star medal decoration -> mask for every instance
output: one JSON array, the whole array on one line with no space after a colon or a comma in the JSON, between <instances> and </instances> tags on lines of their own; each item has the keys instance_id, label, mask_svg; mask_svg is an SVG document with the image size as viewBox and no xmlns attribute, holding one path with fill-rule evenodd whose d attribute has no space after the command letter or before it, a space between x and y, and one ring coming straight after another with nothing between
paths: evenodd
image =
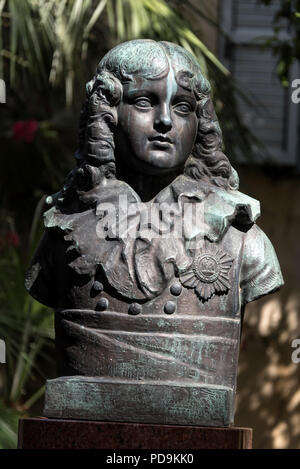
<instances>
[{"instance_id":1,"label":"star medal decoration","mask_svg":"<svg viewBox=\"0 0 300 469\"><path fill-rule=\"evenodd\" d=\"M212 245L208 248L206 244L204 249L197 252L192 263L190 265L185 271L180 274L180 280L183 286L194 289L198 297L203 301L207 301L215 294L226 294L230 288L229 275L229 271L233 263L233 259L228 254L218 247Z\"/></svg>"}]
</instances>

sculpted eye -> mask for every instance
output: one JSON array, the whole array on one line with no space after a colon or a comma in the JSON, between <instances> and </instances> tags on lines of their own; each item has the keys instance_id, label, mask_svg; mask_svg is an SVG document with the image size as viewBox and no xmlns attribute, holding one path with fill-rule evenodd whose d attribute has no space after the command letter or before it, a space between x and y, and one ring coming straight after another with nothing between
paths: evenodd
<instances>
[{"instance_id":1,"label":"sculpted eye","mask_svg":"<svg viewBox=\"0 0 300 469\"><path fill-rule=\"evenodd\" d=\"M183 114L190 114L188 113L192 112L192 106L187 102L181 102L176 104L175 109L178 113Z\"/></svg>"},{"instance_id":2,"label":"sculpted eye","mask_svg":"<svg viewBox=\"0 0 300 469\"><path fill-rule=\"evenodd\" d=\"M136 106L143 109L151 108L152 107L151 102L148 98L142 97L141 98L137 98L134 102L135 106Z\"/></svg>"}]
</instances>

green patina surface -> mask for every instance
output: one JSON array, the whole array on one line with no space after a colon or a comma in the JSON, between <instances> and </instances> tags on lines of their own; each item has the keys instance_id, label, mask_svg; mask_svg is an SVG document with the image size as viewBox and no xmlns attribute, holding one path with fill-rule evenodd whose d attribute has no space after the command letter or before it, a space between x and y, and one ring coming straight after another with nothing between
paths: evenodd
<instances>
[{"instance_id":1,"label":"green patina surface","mask_svg":"<svg viewBox=\"0 0 300 469\"><path fill-rule=\"evenodd\" d=\"M65 377L47 381L47 389L46 406L44 414L49 417L79 418L95 420L138 421L154 423L203 425L228 426L232 423L233 391L223 386L175 385L170 382L129 382L118 380L109 380L98 378L79 377ZM126 402L126 406L118 406L118 402Z\"/></svg>"},{"instance_id":2,"label":"green patina surface","mask_svg":"<svg viewBox=\"0 0 300 469\"><path fill-rule=\"evenodd\" d=\"M182 207L181 201L187 200L203 209L195 222L184 224L184 233L176 245L164 246L161 238L158 250L153 236L153 246L139 250L140 243L123 248L123 239L109 243L100 242L95 226L100 229L101 208L108 200L116 204L116 195L120 196L120 182L105 183L106 190L101 193L100 173L93 171L99 190L88 196L76 188L79 203L87 209L80 213L64 211L54 207L45 214L45 225L51 234L57 226L64 234L64 241L73 243L65 250L74 249L79 255L67 266L79 275L88 275L94 282L99 265L104 271L107 282L129 303L132 299L143 300L144 331L138 326L131 332L123 327L120 318L114 317L119 323L110 326L99 323L92 325L82 317L82 322L62 321L59 341L65 355L65 370L96 377L88 378L80 376L61 378L47 382L45 415L55 417L195 425L228 426L233 422L234 397L239 337L239 321L228 324L225 318L186 323L188 334L175 316L191 307L199 317L217 314L239 319L240 306L278 288L282 282L280 268L274 251L268 239L254 224L259 214L259 202L237 191L238 175L232 170L230 189L209 181L201 184L190 169L177 178L154 198ZM155 97L153 107L159 110L161 122L165 107L169 111L178 85L192 93L202 105L197 109L199 141L206 152L193 149L194 163L210 153L214 158L221 150L220 129L209 99L210 86L192 55L173 44L145 40L121 44L108 53L99 64L95 77L88 85L90 112L86 123L88 131L85 135L91 148L88 158L94 163L98 150L105 161L101 142L104 137L112 144L112 137L106 123L96 119L95 108L99 98L102 103L97 110L101 116L109 114L113 122L116 116L108 113L108 103L111 109L122 97L121 84L151 89ZM197 238L206 241L201 247L206 257L214 260L215 280L225 274L225 282L230 282L226 289L216 289L208 295L199 288L192 298L188 291L183 290L182 298L169 300L169 270L161 267L173 262L181 279L192 259L193 240ZM42 302L61 306L65 304L98 310L97 304L87 287L70 289L70 297L52 300L51 285L56 296L56 275L48 276L48 265L52 265L52 255L44 270L41 262L35 262L29 275L27 285L29 290L41 277L42 292ZM118 112L118 126L124 125L124 134L132 131L138 151L140 131L152 137L152 124L141 126L126 113L122 124L122 105ZM211 247L210 243L217 243L235 258L237 272L234 279L223 272L221 258ZM147 310L171 312L163 308L169 304L178 309L172 319L158 320L158 326L147 332ZM213 283L213 277L196 263L193 268L193 282ZM173 123L182 141L196 137L196 120L190 120L191 133L182 132L187 126L175 125L176 118ZM125 312L124 327L130 325L124 305L105 291L107 306ZM141 198L127 185L125 193L130 195L130 202L135 204ZM153 79L168 79L158 90L153 85ZM235 246L234 234L238 229L241 233ZM176 156L182 152L183 145L178 145ZM99 146L95 145L94 136L99 139ZM186 248L183 256L181 242ZM150 150L147 156L152 165ZM196 171L204 170L199 164ZM205 175L211 171L207 165ZM142 146L142 156L147 150ZM141 158L137 150L135 156Z\"/></svg>"}]
</instances>

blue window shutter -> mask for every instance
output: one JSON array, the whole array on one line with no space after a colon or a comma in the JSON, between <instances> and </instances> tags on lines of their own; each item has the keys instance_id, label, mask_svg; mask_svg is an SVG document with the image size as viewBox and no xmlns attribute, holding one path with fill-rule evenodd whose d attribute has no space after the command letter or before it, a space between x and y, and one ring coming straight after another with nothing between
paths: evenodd
<instances>
[{"instance_id":1,"label":"blue window shutter","mask_svg":"<svg viewBox=\"0 0 300 469\"><path fill-rule=\"evenodd\" d=\"M231 72L240 89L256 103L253 108L243 100L240 100L240 109L244 120L251 129L254 135L264 144L267 151L253 145L257 163L289 166L297 164L299 148L297 142L299 127L299 106L291 101L292 88L288 89L283 88L276 74L276 68L277 58L273 56L271 49L261 49L258 44L262 42L260 38L272 35L272 19L280 4L280 0L275 0L268 6L258 4L256 0L221 0L220 5L220 23L227 36L220 39L220 56ZM297 63L291 70L291 83L294 78L300 78L299 67ZM247 160L240 154L240 163Z\"/></svg>"}]
</instances>

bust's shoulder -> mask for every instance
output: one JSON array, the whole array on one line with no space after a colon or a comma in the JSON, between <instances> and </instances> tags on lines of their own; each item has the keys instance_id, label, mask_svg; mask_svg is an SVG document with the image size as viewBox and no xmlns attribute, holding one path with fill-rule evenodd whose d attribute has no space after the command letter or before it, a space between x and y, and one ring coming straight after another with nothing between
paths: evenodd
<instances>
[{"instance_id":1,"label":"bust's shoulder","mask_svg":"<svg viewBox=\"0 0 300 469\"><path fill-rule=\"evenodd\" d=\"M277 291L284 283L279 262L273 246L268 237L261 228L254 224L245 234L244 240L242 266L241 271L241 281L242 299L244 304L259 298L265 295Z\"/></svg>"},{"instance_id":2,"label":"bust's shoulder","mask_svg":"<svg viewBox=\"0 0 300 469\"><path fill-rule=\"evenodd\" d=\"M244 255L249 261L254 258L257 260L259 258L264 258L267 262L273 263L277 257L273 246L270 240L264 231L255 223L245 234L244 241Z\"/></svg>"}]
</instances>

